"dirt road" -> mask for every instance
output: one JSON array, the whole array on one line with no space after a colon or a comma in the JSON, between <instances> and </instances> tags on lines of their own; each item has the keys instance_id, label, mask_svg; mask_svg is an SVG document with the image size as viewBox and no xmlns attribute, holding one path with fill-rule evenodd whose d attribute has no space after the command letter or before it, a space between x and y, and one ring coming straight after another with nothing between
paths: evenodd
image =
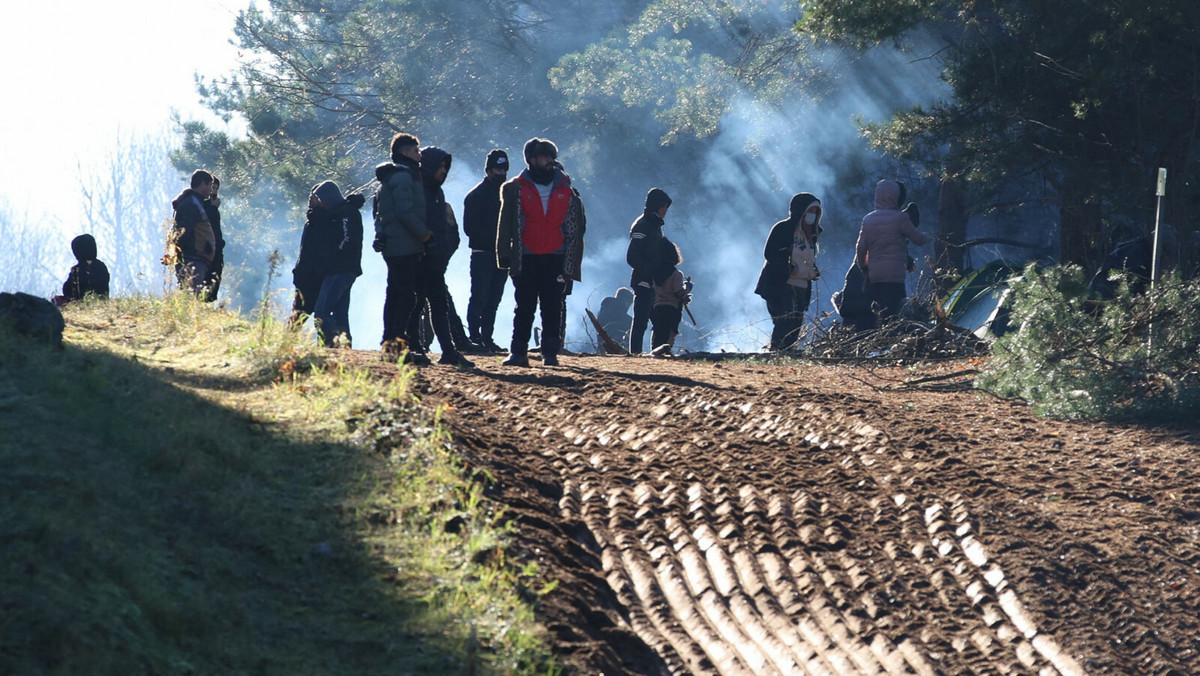
<instances>
[{"instance_id":1,"label":"dirt road","mask_svg":"<svg viewBox=\"0 0 1200 676\"><path fill-rule=\"evenodd\" d=\"M562 584L540 607L564 657L579 673L718 674L1200 673L1200 491L1196 483L1197 430L1038 421L1024 406L970 391L925 391L899 387L933 371L567 356L559 368L506 369L494 358L480 358L475 371L426 366L417 380L427 402L445 402L456 445L498 480L492 494L519 518L522 547Z\"/></svg>"}]
</instances>

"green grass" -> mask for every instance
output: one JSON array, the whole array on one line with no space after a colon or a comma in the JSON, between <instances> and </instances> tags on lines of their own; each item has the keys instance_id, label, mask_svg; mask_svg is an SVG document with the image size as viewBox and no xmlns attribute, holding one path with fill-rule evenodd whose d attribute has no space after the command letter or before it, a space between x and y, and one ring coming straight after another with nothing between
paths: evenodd
<instances>
[{"instance_id":1,"label":"green grass","mask_svg":"<svg viewBox=\"0 0 1200 676\"><path fill-rule=\"evenodd\" d=\"M8 334L0 335L0 663L0 674L386 674L463 673L543 674L559 671L532 612L540 594L554 587L512 553L510 525L482 496L481 480L464 472L435 413L422 409L408 389L407 374L387 382L328 363L307 337L268 318L247 321L174 293L165 297L88 302L67 308L65 350L48 349Z\"/></svg>"}]
</instances>

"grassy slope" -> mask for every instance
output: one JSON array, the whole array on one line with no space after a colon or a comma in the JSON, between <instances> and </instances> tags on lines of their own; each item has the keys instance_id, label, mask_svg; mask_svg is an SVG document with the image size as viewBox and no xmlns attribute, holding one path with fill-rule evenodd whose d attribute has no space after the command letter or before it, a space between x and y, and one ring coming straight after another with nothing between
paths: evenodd
<instances>
[{"instance_id":1,"label":"grassy slope","mask_svg":"<svg viewBox=\"0 0 1200 676\"><path fill-rule=\"evenodd\" d=\"M516 587L536 582L536 571L512 569L503 562L503 528L476 499L479 487L461 479L437 432L426 429L402 382L382 383L329 368L297 346L298 336L270 323L255 325L174 295L163 299L127 299L69 307L65 350L50 350L0 332L0 655L0 673L277 673L281 674L542 673L555 671ZM370 452L375 443L354 443L344 421L367 404L404 433L390 455ZM278 385L270 366L317 364L315 371ZM459 535L446 534L440 526L452 514L465 526ZM376 442L375 430L367 429L359 437Z\"/></svg>"}]
</instances>

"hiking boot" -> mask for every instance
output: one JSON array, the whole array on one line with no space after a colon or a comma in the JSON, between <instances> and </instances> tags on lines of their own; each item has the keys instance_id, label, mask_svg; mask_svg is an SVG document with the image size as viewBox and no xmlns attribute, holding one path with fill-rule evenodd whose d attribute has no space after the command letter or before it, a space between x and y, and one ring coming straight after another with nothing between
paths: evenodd
<instances>
[{"instance_id":1,"label":"hiking boot","mask_svg":"<svg viewBox=\"0 0 1200 676\"><path fill-rule=\"evenodd\" d=\"M469 354L487 354L487 349L482 345L473 341L468 341L464 344L460 345L455 345L460 353Z\"/></svg>"},{"instance_id":2,"label":"hiking boot","mask_svg":"<svg viewBox=\"0 0 1200 676\"><path fill-rule=\"evenodd\" d=\"M512 352L502 363L502 365L507 366L528 368L530 365L527 355L528 354Z\"/></svg>"},{"instance_id":3,"label":"hiking boot","mask_svg":"<svg viewBox=\"0 0 1200 676\"><path fill-rule=\"evenodd\" d=\"M497 344L491 338L480 341L484 348L495 354L506 354L508 351Z\"/></svg>"},{"instance_id":4,"label":"hiking boot","mask_svg":"<svg viewBox=\"0 0 1200 676\"><path fill-rule=\"evenodd\" d=\"M474 363L467 359L460 353L455 352L453 353L443 353L438 362L439 364L446 365L456 366L464 368L474 368Z\"/></svg>"},{"instance_id":5,"label":"hiking boot","mask_svg":"<svg viewBox=\"0 0 1200 676\"><path fill-rule=\"evenodd\" d=\"M413 365L414 366L427 366L431 364L431 360L424 353L408 351L404 355L400 363Z\"/></svg>"},{"instance_id":6,"label":"hiking boot","mask_svg":"<svg viewBox=\"0 0 1200 676\"><path fill-rule=\"evenodd\" d=\"M546 366L559 366L559 362L558 358L556 354L551 353L543 355L543 364Z\"/></svg>"}]
</instances>

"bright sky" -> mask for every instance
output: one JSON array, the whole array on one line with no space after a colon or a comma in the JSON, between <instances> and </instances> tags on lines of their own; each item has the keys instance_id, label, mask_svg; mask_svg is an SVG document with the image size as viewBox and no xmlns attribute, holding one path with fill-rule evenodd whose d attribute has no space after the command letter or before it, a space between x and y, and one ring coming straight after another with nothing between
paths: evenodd
<instances>
[{"instance_id":1,"label":"bright sky","mask_svg":"<svg viewBox=\"0 0 1200 676\"><path fill-rule=\"evenodd\" d=\"M4 66L4 104L0 109L0 197L18 213L50 216L65 223L74 222L78 207L74 186L77 159L87 165L92 157L105 153L114 143L119 128L122 136L165 129L174 108L186 119L206 118L195 93L193 73L207 69L229 70L235 64L236 50L229 42L237 12L251 3L247 0L125 0L98 2L16 0L6 4L0 26L0 61Z\"/></svg>"}]
</instances>

